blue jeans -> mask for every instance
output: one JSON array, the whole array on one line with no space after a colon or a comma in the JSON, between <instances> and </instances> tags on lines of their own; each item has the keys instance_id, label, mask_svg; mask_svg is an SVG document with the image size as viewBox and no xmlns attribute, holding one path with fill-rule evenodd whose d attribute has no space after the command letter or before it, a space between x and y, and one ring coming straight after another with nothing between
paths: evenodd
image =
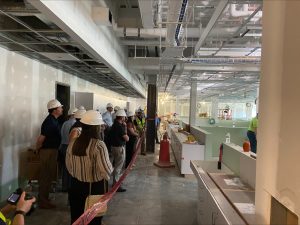
<instances>
[{"instance_id":1,"label":"blue jeans","mask_svg":"<svg viewBox=\"0 0 300 225\"><path fill-rule=\"evenodd\" d=\"M257 141L255 132L251 131L248 130L247 132L247 136L250 142L251 150L252 152L256 153L257 149Z\"/></svg>"}]
</instances>

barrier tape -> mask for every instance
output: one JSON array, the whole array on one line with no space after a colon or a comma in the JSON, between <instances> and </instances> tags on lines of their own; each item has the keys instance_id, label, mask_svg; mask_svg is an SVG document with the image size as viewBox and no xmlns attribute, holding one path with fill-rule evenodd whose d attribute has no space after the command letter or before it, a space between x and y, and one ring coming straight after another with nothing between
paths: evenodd
<instances>
[{"instance_id":1,"label":"barrier tape","mask_svg":"<svg viewBox=\"0 0 300 225\"><path fill-rule=\"evenodd\" d=\"M137 157L137 155L141 147L141 142L144 137L144 133L138 140L136 145L134 154L130 163L117 183L115 183L115 184L110 191L106 193L99 199L97 203L96 203L90 208L83 213L72 225L87 225L95 218L98 213L102 211L107 204L112 198L115 194L118 189L131 170L132 166L135 162Z\"/></svg>"}]
</instances>

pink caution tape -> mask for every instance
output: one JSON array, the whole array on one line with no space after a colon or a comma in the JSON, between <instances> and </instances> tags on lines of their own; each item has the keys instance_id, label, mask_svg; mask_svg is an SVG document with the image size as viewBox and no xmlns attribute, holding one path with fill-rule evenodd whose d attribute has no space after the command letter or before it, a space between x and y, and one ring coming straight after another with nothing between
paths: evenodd
<instances>
[{"instance_id":1,"label":"pink caution tape","mask_svg":"<svg viewBox=\"0 0 300 225\"><path fill-rule=\"evenodd\" d=\"M141 141L144 135L144 133L141 138L138 139L133 157L130 163L117 183L113 186L111 190L102 196L97 203L96 203L90 208L81 215L72 225L88 225L95 217L107 204L112 198L115 194L118 189L131 170L132 166L135 162L137 157L137 155L140 151L141 147Z\"/></svg>"}]
</instances>

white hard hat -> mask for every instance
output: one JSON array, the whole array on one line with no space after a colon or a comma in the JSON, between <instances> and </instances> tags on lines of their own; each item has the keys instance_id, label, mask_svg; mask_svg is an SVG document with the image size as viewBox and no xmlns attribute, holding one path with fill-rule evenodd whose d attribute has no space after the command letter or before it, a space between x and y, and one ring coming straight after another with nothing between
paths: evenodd
<instances>
[{"instance_id":1,"label":"white hard hat","mask_svg":"<svg viewBox=\"0 0 300 225\"><path fill-rule=\"evenodd\" d=\"M110 108L109 107L113 108L113 104L111 103L107 103L106 108Z\"/></svg>"},{"instance_id":2,"label":"white hard hat","mask_svg":"<svg viewBox=\"0 0 300 225\"><path fill-rule=\"evenodd\" d=\"M69 115L74 115L75 113L78 109L76 107L72 109L69 109L68 114Z\"/></svg>"},{"instance_id":3,"label":"white hard hat","mask_svg":"<svg viewBox=\"0 0 300 225\"><path fill-rule=\"evenodd\" d=\"M123 109L119 109L116 113L116 117L121 116L122 117L126 117L127 116L125 110Z\"/></svg>"},{"instance_id":4,"label":"white hard hat","mask_svg":"<svg viewBox=\"0 0 300 225\"><path fill-rule=\"evenodd\" d=\"M82 106L80 106L78 110L75 112L74 117L77 119L81 119L82 117L86 112L85 108Z\"/></svg>"},{"instance_id":5,"label":"white hard hat","mask_svg":"<svg viewBox=\"0 0 300 225\"><path fill-rule=\"evenodd\" d=\"M52 109L57 108L63 106L57 99L52 99L54 100L50 100L47 104L47 109Z\"/></svg>"},{"instance_id":6,"label":"white hard hat","mask_svg":"<svg viewBox=\"0 0 300 225\"><path fill-rule=\"evenodd\" d=\"M115 106L114 109L114 111L116 111L120 110L120 107L119 106Z\"/></svg>"},{"instance_id":7,"label":"white hard hat","mask_svg":"<svg viewBox=\"0 0 300 225\"><path fill-rule=\"evenodd\" d=\"M97 111L93 110L88 110L82 117L80 122L87 125L101 125L105 123L103 122L101 114Z\"/></svg>"},{"instance_id":8,"label":"white hard hat","mask_svg":"<svg viewBox=\"0 0 300 225\"><path fill-rule=\"evenodd\" d=\"M129 117L136 115L131 111L130 110L127 114L128 118Z\"/></svg>"}]
</instances>

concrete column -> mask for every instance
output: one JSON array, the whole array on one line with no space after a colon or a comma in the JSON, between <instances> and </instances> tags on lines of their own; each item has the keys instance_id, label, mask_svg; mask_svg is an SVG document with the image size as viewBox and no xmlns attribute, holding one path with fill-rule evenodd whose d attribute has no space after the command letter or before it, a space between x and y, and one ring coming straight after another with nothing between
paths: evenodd
<instances>
[{"instance_id":1,"label":"concrete column","mask_svg":"<svg viewBox=\"0 0 300 225\"><path fill-rule=\"evenodd\" d=\"M157 101L156 103L157 97L156 77L156 75L150 75L152 76L148 78L148 82L147 107L147 120L146 139L146 151L149 152L153 152L154 154L155 148L155 137L156 133L155 120L155 116L157 105Z\"/></svg>"},{"instance_id":2,"label":"concrete column","mask_svg":"<svg viewBox=\"0 0 300 225\"><path fill-rule=\"evenodd\" d=\"M263 17L262 68L259 96L259 117L257 158L256 185L256 212L259 217L256 224L270 224L271 209L270 204L272 196L287 208L298 216L298 224L300 224L300 182L299 175L300 167L299 134L300 120L299 118L300 106L299 102L300 90L299 86L300 82L299 70L300 72L300 47L299 43L300 31L299 23L300 19L300 1L288 1L276 0L270 1L264 0Z\"/></svg>"},{"instance_id":3,"label":"concrete column","mask_svg":"<svg viewBox=\"0 0 300 225\"><path fill-rule=\"evenodd\" d=\"M179 100L178 96L176 96L176 100L175 105L176 103L175 108L175 112L180 115L178 116L181 116L181 113L179 105Z\"/></svg>"},{"instance_id":4,"label":"concrete column","mask_svg":"<svg viewBox=\"0 0 300 225\"><path fill-rule=\"evenodd\" d=\"M216 98L215 97L212 101L211 117L212 118L214 118L216 120L218 117L218 99Z\"/></svg>"},{"instance_id":5,"label":"concrete column","mask_svg":"<svg viewBox=\"0 0 300 225\"><path fill-rule=\"evenodd\" d=\"M197 100L197 80L192 79L191 81L190 98L189 122L190 126L195 126L196 124L196 120Z\"/></svg>"}]
</instances>

